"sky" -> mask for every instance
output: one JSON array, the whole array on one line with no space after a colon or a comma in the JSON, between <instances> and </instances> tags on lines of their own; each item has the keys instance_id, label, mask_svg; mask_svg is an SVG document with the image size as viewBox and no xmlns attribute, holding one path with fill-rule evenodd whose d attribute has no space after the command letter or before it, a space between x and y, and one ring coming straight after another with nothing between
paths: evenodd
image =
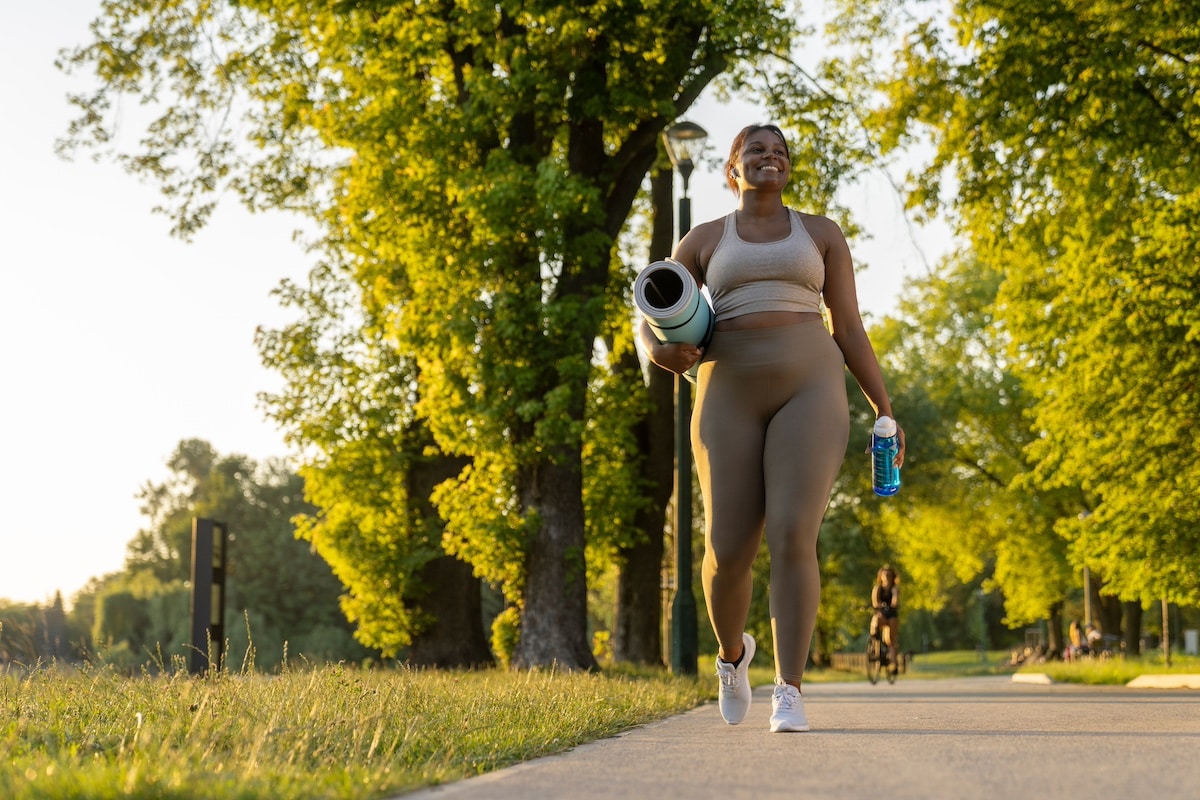
<instances>
[{"instance_id":1,"label":"sky","mask_svg":"<svg viewBox=\"0 0 1200 800\"><path fill-rule=\"evenodd\" d=\"M72 117L66 94L90 88L86 76L66 76L53 65L57 51L89 41L88 23L99 14L100 0L0 3L0 79L5 107L0 133L0 504L0 599L47 604L59 590L66 601L92 578L122 569L127 542L149 524L136 497L142 487L168 479L167 460L182 439L206 439L221 455L242 454L256 460L289 456L280 433L265 417L256 395L279 388L280 378L262 366L252 340L257 326L278 327L290 319L270 292L285 278L304 280L312 260L292 238L301 221L280 213L249 214L233 195L223 198L211 222L188 243L170 237L168 218L152 212L161 195L113 163L59 159L53 148ZM946 233L937 229L914 232L904 223L898 199L880 175L844 197L873 238L855 246L855 260L870 265L857 279L862 309L872 315L890 314L905 277L923 274L945 247ZM687 117L709 130L708 155L723 157L734 135L745 123L764 122L750 101L726 107L705 99ZM699 165L689 184L695 223L727 214L736 204L718 172Z\"/></svg>"}]
</instances>

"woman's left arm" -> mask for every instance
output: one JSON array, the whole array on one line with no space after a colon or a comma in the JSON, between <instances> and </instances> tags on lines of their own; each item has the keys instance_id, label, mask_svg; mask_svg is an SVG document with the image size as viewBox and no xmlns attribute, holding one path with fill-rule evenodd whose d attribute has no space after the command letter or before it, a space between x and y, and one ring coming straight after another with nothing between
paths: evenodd
<instances>
[{"instance_id":1,"label":"woman's left arm","mask_svg":"<svg viewBox=\"0 0 1200 800\"><path fill-rule=\"evenodd\" d=\"M839 226L827 217L814 217L820 230L826 269L824 299L830 316L831 333L843 354L846 364L877 416L895 417L879 363L863 324L858 302L852 258L849 247ZM896 465L902 466L905 450L905 435L897 420L899 445Z\"/></svg>"}]
</instances>

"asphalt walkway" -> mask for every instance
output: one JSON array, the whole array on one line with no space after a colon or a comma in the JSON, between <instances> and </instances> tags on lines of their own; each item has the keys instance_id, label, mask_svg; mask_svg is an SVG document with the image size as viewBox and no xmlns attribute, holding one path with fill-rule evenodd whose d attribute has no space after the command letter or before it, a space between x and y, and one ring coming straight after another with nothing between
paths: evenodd
<instances>
[{"instance_id":1,"label":"asphalt walkway","mask_svg":"<svg viewBox=\"0 0 1200 800\"><path fill-rule=\"evenodd\" d=\"M647 798L652 800L750 798L941 800L1063 797L1084 800L1195 800L1200 797L1200 690L1030 684L999 677L935 680L904 679L895 684L815 683L804 687L811 733L769 734L770 686L757 687L748 720L736 727L724 724L715 703L617 736L489 774L403 796L407 800L535 800L539 798Z\"/></svg>"}]
</instances>

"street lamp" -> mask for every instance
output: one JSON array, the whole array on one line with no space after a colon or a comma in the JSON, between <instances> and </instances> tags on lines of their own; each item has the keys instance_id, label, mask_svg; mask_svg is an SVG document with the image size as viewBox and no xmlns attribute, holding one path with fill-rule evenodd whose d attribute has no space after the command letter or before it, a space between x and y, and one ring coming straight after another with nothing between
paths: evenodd
<instances>
[{"instance_id":1,"label":"street lamp","mask_svg":"<svg viewBox=\"0 0 1200 800\"><path fill-rule=\"evenodd\" d=\"M690 383L681 375L675 375L676 401L675 427L676 447L676 471L675 526L676 590L672 605L671 630L671 670L678 674L693 675L697 673L698 650L697 611L692 586L692 546L691 539L692 515L690 426L691 408ZM680 240L691 230L691 211L688 184L695 165L695 159L702 150L707 133L701 126L690 122L680 122L664 131L665 148L673 166L682 178L683 191L678 203L678 223Z\"/></svg>"}]
</instances>

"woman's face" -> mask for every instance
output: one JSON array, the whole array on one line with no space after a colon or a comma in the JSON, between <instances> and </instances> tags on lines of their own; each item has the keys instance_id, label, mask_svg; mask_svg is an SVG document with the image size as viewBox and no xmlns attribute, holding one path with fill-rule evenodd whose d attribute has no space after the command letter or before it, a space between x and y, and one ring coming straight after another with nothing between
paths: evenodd
<instances>
[{"instance_id":1,"label":"woman's face","mask_svg":"<svg viewBox=\"0 0 1200 800\"><path fill-rule=\"evenodd\" d=\"M774 132L764 129L753 132L747 136L742 148L737 168L738 172L737 181L740 189L771 189L782 190L789 180L791 166L786 145Z\"/></svg>"}]
</instances>

